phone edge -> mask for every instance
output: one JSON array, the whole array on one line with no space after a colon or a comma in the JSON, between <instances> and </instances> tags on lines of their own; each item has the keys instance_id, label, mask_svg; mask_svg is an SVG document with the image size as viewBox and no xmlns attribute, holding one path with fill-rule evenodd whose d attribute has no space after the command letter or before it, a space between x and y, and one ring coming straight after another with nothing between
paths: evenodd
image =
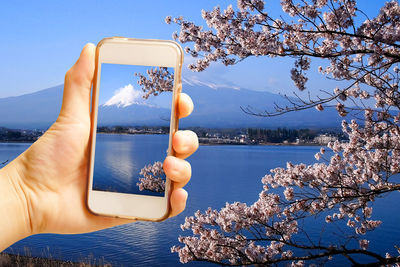
<instances>
[{"instance_id":1,"label":"phone edge","mask_svg":"<svg viewBox=\"0 0 400 267\"><path fill-rule=\"evenodd\" d=\"M172 136L179 128L179 112L178 107L179 95L182 91L182 70L184 58L184 53L182 47L177 42L170 40L143 39L120 37L105 37L96 45L95 60L95 70L92 85L92 101L90 114L91 122L91 127L89 141L90 146L89 149L89 168L87 180L87 188L86 205L89 211L94 214L100 216L146 221L158 222L163 221L170 217L171 211L170 198L173 187L171 180L167 177L166 182L168 185L167 208L165 214L159 218L153 219L137 217L122 216L111 214L98 213L91 208L89 204L89 195L92 187L94 168L94 160L97 126L98 92L97 84L98 86L99 58L99 49L105 42L123 40L130 41L128 40L157 42L161 41L173 45L177 53L177 58L179 58L176 63L174 75L174 82L171 111L170 126L168 150L168 156L175 156L176 154L172 147ZM176 73L179 74L177 79Z\"/></svg>"}]
</instances>

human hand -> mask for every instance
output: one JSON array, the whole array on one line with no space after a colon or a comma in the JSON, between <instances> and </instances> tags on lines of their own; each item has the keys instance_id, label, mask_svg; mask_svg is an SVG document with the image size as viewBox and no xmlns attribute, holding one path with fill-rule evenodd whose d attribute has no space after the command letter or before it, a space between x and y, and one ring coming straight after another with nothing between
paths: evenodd
<instances>
[{"instance_id":1,"label":"human hand","mask_svg":"<svg viewBox=\"0 0 400 267\"><path fill-rule=\"evenodd\" d=\"M67 73L65 77L63 101L61 110L57 121L26 151L0 171L0 187L3 183L5 188L12 188L19 203L13 211L24 222L19 222L22 226L24 233L20 238L37 233L80 233L98 230L125 223L132 222L132 220L113 218L94 215L87 209L86 200L89 150L90 122L90 92L94 71L94 64L95 46L89 43L83 49L79 59ZM179 131L174 134L172 144L174 149L177 153L177 157L168 156L164 163L164 171L171 180L173 184L170 200L172 217L184 211L187 195L186 191L182 188L189 180L191 175L191 165L184 159L194 153L198 146L198 142L196 134L190 131ZM192 112L193 104L189 96L183 93L179 95L178 112L180 118L187 116ZM8 246L0 241L0 250ZM2 211L2 206L0 202L0 211ZM13 243L18 240L9 240Z\"/></svg>"}]
</instances>

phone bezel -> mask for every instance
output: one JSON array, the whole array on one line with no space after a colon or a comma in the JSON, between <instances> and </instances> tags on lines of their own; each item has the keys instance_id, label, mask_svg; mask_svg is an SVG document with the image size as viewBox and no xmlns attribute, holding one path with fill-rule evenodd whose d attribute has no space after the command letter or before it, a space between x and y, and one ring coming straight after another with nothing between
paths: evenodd
<instances>
[{"instance_id":1,"label":"phone bezel","mask_svg":"<svg viewBox=\"0 0 400 267\"><path fill-rule=\"evenodd\" d=\"M150 221L161 221L169 217L170 211L169 199L171 188L171 183L167 176L164 197L110 192L93 190L93 181L95 150L97 126L98 106L98 99L100 84L101 64L105 63L149 66L174 67L174 87L172 97L172 101L168 150L168 155L176 155L172 148L172 137L178 128L177 100L178 96L181 91L181 73L183 61L183 51L179 44L173 41L129 38L119 37L101 39L96 48L95 67L95 73L93 83L92 99L91 122L90 159L89 164L87 204L90 211L99 215Z\"/></svg>"}]
</instances>

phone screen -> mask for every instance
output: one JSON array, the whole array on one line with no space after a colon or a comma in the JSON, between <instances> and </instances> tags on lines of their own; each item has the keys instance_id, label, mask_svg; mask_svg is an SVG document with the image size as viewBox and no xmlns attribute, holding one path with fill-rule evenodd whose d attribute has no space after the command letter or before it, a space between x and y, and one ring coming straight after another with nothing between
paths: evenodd
<instances>
[{"instance_id":1,"label":"phone screen","mask_svg":"<svg viewBox=\"0 0 400 267\"><path fill-rule=\"evenodd\" d=\"M92 190L164 197L166 178L161 165L167 154L169 139L169 131L174 73L174 68L154 66L145 66L114 64L102 63L101 67L98 106L98 117Z\"/></svg>"}]
</instances>

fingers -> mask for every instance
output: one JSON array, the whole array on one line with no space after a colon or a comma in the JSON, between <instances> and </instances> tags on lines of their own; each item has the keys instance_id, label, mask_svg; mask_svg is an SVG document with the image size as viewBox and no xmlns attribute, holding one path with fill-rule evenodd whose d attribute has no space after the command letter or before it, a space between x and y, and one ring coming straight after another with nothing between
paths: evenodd
<instances>
[{"instance_id":1,"label":"fingers","mask_svg":"<svg viewBox=\"0 0 400 267\"><path fill-rule=\"evenodd\" d=\"M183 211L185 209L187 197L188 195L186 191L184 189L180 188L178 189L174 189L171 194L170 200L171 206L171 212L170 217L173 217L177 215Z\"/></svg>"},{"instance_id":2,"label":"fingers","mask_svg":"<svg viewBox=\"0 0 400 267\"><path fill-rule=\"evenodd\" d=\"M163 167L167 177L172 180L173 184L173 190L171 193L170 201L171 205L171 212L170 217L176 216L184 210L186 205L187 193L182 187L186 185L190 179L191 175L191 168L190 164L183 159L189 156L197 150L198 146L198 140L197 136L194 132L190 131L177 131L174 135L172 141L173 148L176 153L176 157L170 156L167 157L164 162Z\"/></svg>"},{"instance_id":3,"label":"fingers","mask_svg":"<svg viewBox=\"0 0 400 267\"><path fill-rule=\"evenodd\" d=\"M166 175L166 176L174 182L174 188L180 188L186 185L190 179L191 175L191 167L190 163L182 159L171 156L168 156L165 160L163 164L163 168Z\"/></svg>"},{"instance_id":4,"label":"fingers","mask_svg":"<svg viewBox=\"0 0 400 267\"><path fill-rule=\"evenodd\" d=\"M190 179L191 175L191 167L189 163L183 159L188 157L196 151L199 145L197 135L191 131L178 131L173 135L172 144L173 148L176 153L176 157L170 156L167 157L164 162L163 167L167 177L173 181L173 190L170 197L171 211L170 217L174 217L183 211L185 208L188 195L186 191L182 187L186 185ZM190 115L193 110L193 103L190 97L184 93L179 94L178 109L179 119Z\"/></svg>"},{"instance_id":5,"label":"fingers","mask_svg":"<svg viewBox=\"0 0 400 267\"><path fill-rule=\"evenodd\" d=\"M179 97L178 104L178 108L179 118L188 117L186 116L190 115L193 110L194 106L192 101L190 97L186 94L185 93L181 93Z\"/></svg>"},{"instance_id":6,"label":"fingers","mask_svg":"<svg viewBox=\"0 0 400 267\"><path fill-rule=\"evenodd\" d=\"M194 132L187 130L180 130L182 131L177 131L174 135L172 139L172 145L177 157L182 158L186 158L188 157L196 151L199 145L197 136Z\"/></svg>"},{"instance_id":7,"label":"fingers","mask_svg":"<svg viewBox=\"0 0 400 267\"><path fill-rule=\"evenodd\" d=\"M92 44L87 44L83 49L78 59L71 69L66 74L65 78L62 108L60 114L62 117L66 117L74 119L89 119L90 109L90 95L95 66L95 46Z\"/></svg>"},{"instance_id":8,"label":"fingers","mask_svg":"<svg viewBox=\"0 0 400 267\"><path fill-rule=\"evenodd\" d=\"M171 217L175 216L180 213L184 210L186 205L187 193L182 187L185 186L190 179L191 175L191 167L189 163L183 159L191 155L198 147L198 140L197 136L194 132L190 131L177 131L174 135L172 140L173 148L176 153L176 157L169 156L165 159L163 167L167 177L172 180L173 184L173 190L171 193L170 204L171 202Z\"/></svg>"}]
</instances>

